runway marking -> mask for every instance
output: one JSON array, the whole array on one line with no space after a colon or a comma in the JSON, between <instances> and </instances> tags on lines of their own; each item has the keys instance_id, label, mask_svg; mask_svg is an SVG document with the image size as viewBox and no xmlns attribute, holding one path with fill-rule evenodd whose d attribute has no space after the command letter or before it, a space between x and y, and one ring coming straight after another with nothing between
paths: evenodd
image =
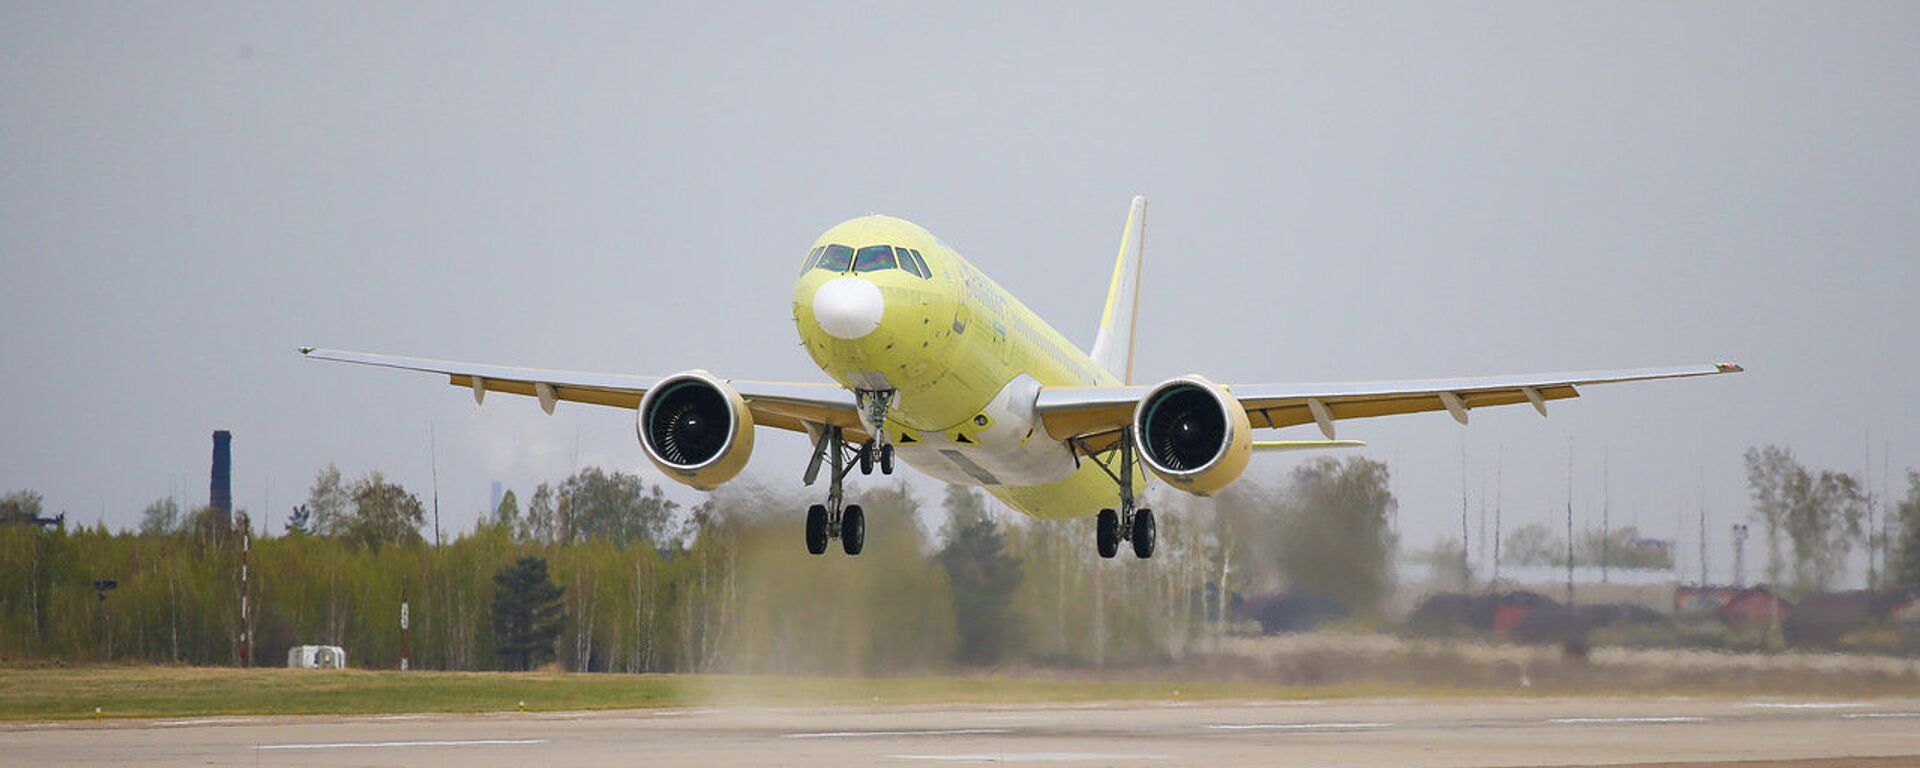
<instances>
[{"instance_id":1,"label":"runway marking","mask_svg":"<svg viewBox=\"0 0 1920 768\"><path fill-rule=\"evenodd\" d=\"M547 739L478 739L474 740L365 742L303 743L264 745L256 746L257 750L307 750L361 748L472 746L485 745L529 745L546 743Z\"/></svg>"},{"instance_id":2,"label":"runway marking","mask_svg":"<svg viewBox=\"0 0 1920 768\"><path fill-rule=\"evenodd\" d=\"M1577 717L1549 719L1544 722L1554 724L1647 724L1690 723L1709 722L1710 718L1687 716L1669 716L1665 717Z\"/></svg>"},{"instance_id":3,"label":"runway marking","mask_svg":"<svg viewBox=\"0 0 1920 768\"><path fill-rule=\"evenodd\" d=\"M154 725L167 727L246 723L256 721L260 718L242 717L232 717L230 718L208 718L181 720L161 721L154 723Z\"/></svg>"},{"instance_id":4,"label":"runway marking","mask_svg":"<svg viewBox=\"0 0 1920 768\"><path fill-rule=\"evenodd\" d=\"M1874 713L1849 713L1841 714L1840 717L1844 719L1865 719L1888 718L1911 718L1920 717L1920 712L1878 712Z\"/></svg>"},{"instance_id":5,"label":"runway marking","mask_svg":"<svg viewBox=\"0 0 1920 768\"><path fill-rule=\"evenodd\" d=\"M1032 752L1028 753L990 753L930 755L888 755L888 759L907 760L921 760L951 762L1064 762L1142 760L1166 760L1168 755L1053 752Z\"/></svg>"},{"instance_id":6,"label":"runway marking","mask_svg":"<svg viewBox=\"0 0 1920 768\"><path fill-rule=\"evenodd\" d=\"M844 738L879 737L963 735L1000 734L1013 732L1011 728L972 728L968 729L878 731L859 731L821 732L786 734L782 738L795 739Z\"/></svg>"},{"instance_id":7,"label":"runway marking","mask_svg":"<svg viewBox=\"0 0 1920 768\"><path fill-rule=\"evenodd\" d=\"M1273 730L1296 731L1327 730L1356 730L1386 728L1391 728L1395 724L1387 722L1336 722L1332 723L1263 723L1241 724L1208 724L1205 728L1217 730Z\"/></svg>"},{"instance_id":8,"label":"runway marking","mask_svg":"<svg viewBox=\"0 0 1920 768\"><path fill-rule=\"evenodd\" d=\"M1738 706L1753 708L1800 709L1835 709L1858 708L1867 706L1867 702L1744 702Z\"/></svg>"}]
</instances>

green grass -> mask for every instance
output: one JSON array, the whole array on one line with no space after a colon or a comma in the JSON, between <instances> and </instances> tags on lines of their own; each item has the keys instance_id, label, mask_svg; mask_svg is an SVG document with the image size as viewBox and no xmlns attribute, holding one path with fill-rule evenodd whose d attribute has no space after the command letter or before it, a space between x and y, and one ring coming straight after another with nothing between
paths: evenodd
<instances>
[{"instance_id":1,"label":"green grass","mask_svg":"<svg viewBox=\"0 0 1920 768\"><path fill-rule=\"evenodd\" d=\"M231 715L331 715L431 712L465 713L515 710L523 701L528 711L622 709L732 704L777 705L841 705L1239 699L1294 699L1418 693L1445 695L1456 692L1358 687L1295 687L1229 682L1104 681L1026 677L809 678L717 675L644 675L533 673L338 671L121 666L0 669L0 720L48 720L92 717L96 705L106 717L125 718Z\"/></svg>"}]
</instances>

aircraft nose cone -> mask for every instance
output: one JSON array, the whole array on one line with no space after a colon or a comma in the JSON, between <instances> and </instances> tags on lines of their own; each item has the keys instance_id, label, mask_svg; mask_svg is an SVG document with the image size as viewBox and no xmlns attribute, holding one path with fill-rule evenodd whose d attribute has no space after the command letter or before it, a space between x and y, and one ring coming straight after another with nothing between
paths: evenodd
<instances>
[{"instance_id":1,"label":"aircraft nose cone","mask_svg":"<svg viewBox=\"0 0 1920 768\"><path fill-rule=\"evenodd\" d=\"M884 300L880 289L870 281L854 277L840 277L829 281L818 288L813 300L815 320L824 332L838 339L851 340L862 338L877 328L884 314Z\"/></svg>"}]
</instances>

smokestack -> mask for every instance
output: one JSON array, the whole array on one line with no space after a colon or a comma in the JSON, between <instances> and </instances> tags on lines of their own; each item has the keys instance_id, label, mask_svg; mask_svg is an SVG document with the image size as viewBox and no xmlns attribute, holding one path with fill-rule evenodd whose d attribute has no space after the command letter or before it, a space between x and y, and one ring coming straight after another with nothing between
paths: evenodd
<instances>
[{"instance_id":1,"label":"smokestack","mask_svg":"<svg viewBox=\"0 0 1920 768\"><path fill-rule=\"evenodd\" d=\"M231 465L231 433L227 430L218 430L213 433L213 447L209 506L216 510L222 531L232 527Z\"/></svg>"}]
</instances>

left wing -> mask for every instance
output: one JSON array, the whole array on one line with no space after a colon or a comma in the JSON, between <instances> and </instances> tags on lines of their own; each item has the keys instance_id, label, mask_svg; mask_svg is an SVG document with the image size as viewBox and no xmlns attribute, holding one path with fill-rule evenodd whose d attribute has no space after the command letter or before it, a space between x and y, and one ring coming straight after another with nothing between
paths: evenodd
<instances>
[{"instance_id":1,"label":"left wing","mask_svg":"<svg viewBox=\"0 0 1920 768\"><path fill-rule=\"evenodd\" d=\"M1335 439L1334 422L1345 419L1445 410L1462 424L1468 423L1468 410L1481 407L1529 403L1544 416L1547 401L1579 396L1578 386L1680 378L1742 372L1743 368L1731 362L1713 365L1521 375L1353 383L1228 385L1224 387L1240 402L1255 428L1278 428L1315 422L1328 440ZM1035 405L1049 434L1058 440L1075 440L1116 433L1130 423L1136 403L1152 388L1143 386L1114 386L1106 387L1046 387L1040 391Z\"/></svg>"},{"instance_id":2,"label":"left wing","mask_svg":"<svg viewBox=\"0 0 1920 768\"><path fill-rule=\"evenodd\" d=\"M665 377L526 368L302 347L299 351L307 358L426 372L448 376L450 385L472 389L477 404L489 391L537 397L544 411L552 414L555 404L561 400L636 410L642 395ZM844 427L850 440L866 440L866 430L858 418L853 395L838 385L771 381L728 380L746 402L756 424L805 433L807 424Z\"/></svg>"}]
</instances>

